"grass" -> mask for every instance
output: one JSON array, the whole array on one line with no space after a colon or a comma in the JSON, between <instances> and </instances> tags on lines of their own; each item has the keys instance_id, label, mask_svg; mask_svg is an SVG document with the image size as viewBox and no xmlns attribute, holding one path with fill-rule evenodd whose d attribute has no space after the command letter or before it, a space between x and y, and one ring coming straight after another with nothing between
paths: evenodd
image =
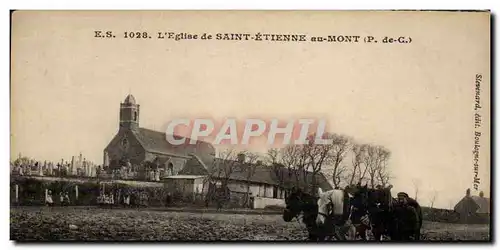
<instances>
[{"instance_id":1,"label":"grass","mask_svg":"<svg viewBox=\"0 0 500 250\"><path fill-rule=\"evenodd\" d=\"M213 213L167 212L158 211L127 209L71 208L56 207L52 208L42 207L20 207L11 209L10 239L18 241L129 241L207 241L230 240L261 240L284 241L300 241L307 238L305 226L295 221L288 223L284 222L281 215L263 214L235 214ZM489 240L489 225L459 225L431 222L425 222L423 229L424 240Z\"/></svg>"}]
</instances>

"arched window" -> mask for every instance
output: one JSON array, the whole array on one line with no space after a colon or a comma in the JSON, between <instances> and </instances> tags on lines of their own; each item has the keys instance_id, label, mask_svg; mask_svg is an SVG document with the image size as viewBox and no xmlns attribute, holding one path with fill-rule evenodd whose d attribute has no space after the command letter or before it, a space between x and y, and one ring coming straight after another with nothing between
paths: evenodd
<instances>
[{"instance_id":1,"label":"arched window","mask_svg":"<svg viewBox=\"0 0 500 250\"><path fill-rule=\"evenodd\" d=\"M122 143L122 148L126 151L128 150L129 144L128 140L125 138L123 138Z\"/></svg>"},{"instance_id":2,"label":"arched window","mask_svg":"<svg viewBox=\"0 0 500 250\"><path fill-rule=\"evenodd\" d=\"M167 176L172 176L173 174L173 164L171 163L168 164L167 172Z\"/></svg>"},{"instance_id":3,"label":"arched window","mask_svg":"<svg viewBox=\"0 0 500 250\"><path fill-rule=\"evenodd\" d=\"M137 112L138 111L134 111L133 120L136 121L137 121L137 115L138 117Z\"/></svg>"}]
</instances>

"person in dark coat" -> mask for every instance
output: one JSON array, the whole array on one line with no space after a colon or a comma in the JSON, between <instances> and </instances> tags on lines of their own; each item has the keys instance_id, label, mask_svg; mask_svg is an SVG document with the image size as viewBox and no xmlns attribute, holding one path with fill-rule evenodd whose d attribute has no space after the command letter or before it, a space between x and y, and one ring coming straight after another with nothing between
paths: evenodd
<instances>
[{"instance_id":1,"label":"person in dark coat","mask_svg":"<svg viewBox=\"0 0 500 250\"><path fill-rule=\"evenodd\" d=\"M412 198L405 192L401 192L397 194L397 198L398 204L396 210L397 215L398 219L398 229L400 240L408 240L412 238L415 240L420 240L420 231L422 224L422 211L420 206L416 200Z\"/></svg>"},{"instance_id":2,"label":"person in dark coat","mask_svg":"<svg viewBox=\"0 0 500 250\"><path fill-rule=\"evenodd\" d=\"M170 191L168 194L167 192L166 199L166 206L170 206L172 202L172 197Z\"/></svg>"}]
</instances>

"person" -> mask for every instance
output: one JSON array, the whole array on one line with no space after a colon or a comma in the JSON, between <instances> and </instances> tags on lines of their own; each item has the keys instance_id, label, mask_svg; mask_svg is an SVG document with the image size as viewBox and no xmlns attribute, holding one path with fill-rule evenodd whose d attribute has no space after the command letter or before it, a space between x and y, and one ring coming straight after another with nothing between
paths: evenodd
<instances>
[{"instance_id":1,"label":"person","mask_svg":"<svg viewBox=\"0 0 500 250\"><path fill-rule=\"evenodd\" d=\"M64 201L64 197L63 192L60 192L59 196L60 194L60 205L63 206L64 206L65 202Z\"/></svg>"},{"instance_id":2,"label":"person","mask_svg":"<svg viewBox=\"0 0 500 250\"><path fill-rule=\"evenodd\" d=\"M53 202L51 190L48 190L48 192L46 198L46 205L49 206L53 206Z\"/></svg>"},{"instance_id":3,"label":"person","mask_svg":"<svg viewBox=\"0 0 500 250\"><path fill-rule=\"evenodd\" d=\"M166 206L170 206L172 201L172 198L170 192L168 192L166 198Z\"/></svg>"},{"instance_id":4,"label":"person","mask_svg":"<svg viewBox=\"0 0 500 250\"><path fill-rule=\"evenodd\" d=\"M404 192L399 192L397 195L397 199L399 204L403 206L411 206L415 207L419 206L418 202L412 198L410 198L408 194Z\"/></svg>"},{"instance_id":5,"label":"person","mask_svg":"<svg viewBox=\"0 0 500 250\"><path fill-rule=\"evenodd\" d=\"M108 206L110 202L109 203L109 198L107 194L105 193L102 194L103 198L103 204L106 208Z\"/></svg>"},{"instance_id":6,"label":"person","mask_svg":"<svg viewBox=\"0 0 500 250\"><path fill-rule=\"evenodd\" d=\"M124 205L128 207L129 205L130 207L130 195L128 194L126 194L124 198Z\"/></svg>"},{"instance_id":7,"label":"person","mask_svg":"<svg viewBox=\"0 0 500 250\"><path fill-rule=\"evenodd\" d=\"M112 208L114 204L114 199L113 194L114 193L110 192L109 197L109 204L110 208Z\"/></svg>"},{"instance_id":8,"label":"person","mask_svg":"<svg viewBox=\"0 0 500 250\"><path fill-rule=\"evenodd\" d=\"M66 192L64 198L66 205L70 205L70 200L68 192Z\"/></svg>"}]
</instances>

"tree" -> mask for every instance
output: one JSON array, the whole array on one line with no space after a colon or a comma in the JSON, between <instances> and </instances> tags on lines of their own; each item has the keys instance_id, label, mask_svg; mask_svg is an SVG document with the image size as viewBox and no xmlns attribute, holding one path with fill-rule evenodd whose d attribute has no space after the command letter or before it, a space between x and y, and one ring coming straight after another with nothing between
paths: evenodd
<instances>
[{"instance_id":1,"label":"tree","mask_svg":"<svg viewBox=\"0 0 500 250\"><path fill-rule=\"evenodd\" d=\"M365 145L365 150L363 160L365 167L365 171L368 175L368 181L371 188L375 188L378 184L383 186L387 185L390 179L390 173L387 167L388 161L390 157L390 151L385 148L381 146L371 145Z\"/></svg>"},{"instance_id":2,"label":"tree","mask_svg":"<svg viewBox=\"0 0 500 250\"><path fill-rule=\"evenodd\" d=\"M228 149L219 152L218 157L214 158L214 166L216 170L213 172L217 173L217 180L221 182L221 187L226 188L231 176L235 169L238 163L238 153L233 149Z\"/></svg>"},{"instance_id":3,"label":"tree","mask_svg":"<svg viewBox=\"0 0 500 250\"><path fill-rule=\"evenodd\" d=\"M344 184L349 184L349 179L350 179L349 175L348 170L349 169L347 165L340 165L335 169L331 169L325 173L328 177L332 179L332 182L334 186L335 189L339 188Z\"/></svg>"},{"instance_id":4,"label":"tree","mask_svg":"<svg viewBox=\"0 0 500 250\"><path fill-rule=\"evenodd\" d=\"M284 170L285 166L283 165L282 152L281 150L274 148L270 148L267 152L264 158L265 165L270 166L272 169L275 176L277 177L279 186L283 187L285 183L285 172Z\"/></svg>"},{"instance_id":5,"label":"tree","mask_svg":"<svg viewBox=\"0 0 500 250\"><path fill-rule=\"evenodd\" d=\"M244 156L244 162L239 162L238 168L240 169L237 169L243 173L244 173L246 186L246 190L244 202L244 206L248 206L249 199L250 187L251 181L255 173L258 166L259 166L258 162L261 157L259 154L254 153L246 151L244 151L237 154L240 155Z\"/></svg>"},{"instance_id":6,"label":"tree","mask_svg":"<svg viewBox=\"0 0 500 250\"><path fill-rule=\"evenodd\" d=\"M360 183L364 181L367 173L372 163L372 159L369 157L369 153L368 152L371 147L369 144L362 144L360 150L361 156L360 158L362 162L362 164L360 164L360 175L358 181L358 183ZM361 167L362 165L363 167L363 168Z\"/></svg>"},{"instance_id":7,"label":"tree","mask_svg":"<svg viewBox=\"0 0 500 250\"><path fill-rule=\"evenodd\" d=\"M309 142L303 146L303 150L307 157L307 167L304 173L304 180L307 184L308 179L307 176L307 169L310 169L312 173L311 184L309 187L311 192L313 193L317 190L316 175L321 171L323 166L331 164L332 157L333 143L323 144L316 144L314 141L315 135L309 136ZM327 134L323 139L333 139L333 135Z\"/></svg>"},{"instance_id":8,"label":"tree","mask_svg":"<svg viewBox=\"0 0 500 250\"><path fill-rule=\"evenodd\" d=\"M207 177L204 182L204 186L207 186L207 193L205 201L207 206L208 206L209 201L213 200L216 198L217 202L221 202L221 198L217 198L223 194L218 193L218 192L227 190L229 181L232 173L233 173L238 163L237 158L237 152L233 149L226 149L218 152L217 156L213 158L212 163L208 166L207 173ZM218 183L220 183L220 188L216 188Z\"/></svg>"},{"instance_id":9,"label":"tree","mask_svg":"<svg viewBox=\"0 0 500 250\"><path fill-rule=\"evenodd\" d=\"M417 201L418 201L419 185L420 187L421 181L418 179L414 179L412 180L415 191L414 199Z\"/></svg>"},{"instance_id":10,"label":"tree","mask_svg":"<svg viewBox=\"0 0 500 250\"><path fill-rule=\"evenodd\" d=\"M376 147L370 145L367 149L369 149L367 151L366 164L368 172L369 179L369 183L371 188L375 188L377 169L377 163L376 165L377 157Z\"/></svg>"},{"instance_id":11,"label":"tree","mask_svg":"<svg viewBox=\"0 0 500 250\"><path fill-rule=\"evenodd\" d=\"M280 150L280 159L281 164L287 168L289 176L290 178L294 174L295 184L296 187L301 187L301 183L300 176L304 176L305 177L307 169L309 157L306 150L304 145L288 145ZM307 179L303 179L304 183L307 183Z\"/></svg>"},{"instance_id":12,"label":"tree","mask_svg":"<svg viewBox=\"0 0 500 250\"><path fill-rule=\"evenodd\" d=\"M362 172L361 170L364 159L364 152L365 148L361 145L354 143L353 143L350 149L352 156L352 168L348 182L349 185L353 185L353 184L361 181L362 177Z\"/></svg>"},{"instance_id":13,"label":"tree","mask_svg":"<svg viewBox=\"0 0 500 250\"><path fill-rule=\"evenodd\" d=\"M339 188L344 175L347 170L347 166L341 165L345 157L351 146L351 139L345 136L334 134L332 136L332 146L330 154L331 154L331 162L333 166L332 175L332 180L335 188Z\"/></svg>"},{"instance_id":14,"label":"tree","mask_svg":"<svg viewBox=\"0 0 500 250\"><path fill-rule=\"evenodd\" d=\"M265 157L264 158L265 163L270 166L274 165L275 164L280 163L280 150L275 148L270 148L272 149L268 149L268 150Z\"/></svg>"},{"instance_id":15,"label":"tree","mask_svg":"<svg viewBox=\"0 0 500 250\"><path fill-rule=\"evenodd\" d=\"M388 167L388 161L390 157L390 152L386 149L380 146L378 146L376 151L377 155L376 166L376 179L378 183L379 184L385 188L388 184L391 177Z\"/></svg>"},{"instance_id":16,"label":"tree","mask_svg":"<svg viewBox=\"0 0 500 250\"><path fill-rule=\"evenodd\" d=\"M454 204L455 204L453 200L450 199L448 202L449 202L448 207L449 205L449 210L454 210Z\"/></svg>"},{"instance_id":17,"label":"tree","mask_svg":"<svg viewBox=\"0 0 500 250\"><path fill-rule=\"evenodd\" d=\"M434 207L434 203L437 197L437 195L438 195L436 190L434 190L431 196L430 201L430 208L433 208Z\"/></svg>"}]
</instances>

